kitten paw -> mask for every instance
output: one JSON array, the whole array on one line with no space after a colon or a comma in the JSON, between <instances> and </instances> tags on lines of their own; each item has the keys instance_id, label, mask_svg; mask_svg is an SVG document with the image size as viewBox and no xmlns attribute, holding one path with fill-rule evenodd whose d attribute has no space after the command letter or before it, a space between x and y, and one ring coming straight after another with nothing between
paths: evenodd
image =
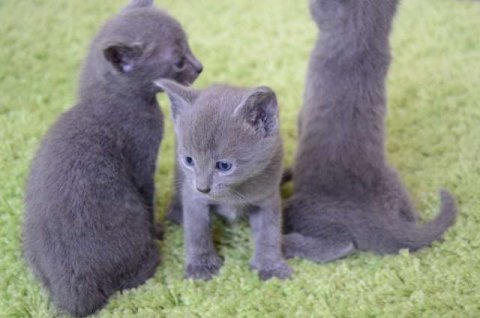
<instances>
[{"instance_id":1,"label":"kitten paw","mask_svg":"<svg viewBox=\"0 0 480 318\"><path fill-rule=\"evenodd\" d=\"M286 263L282 262L282 263L275 266L275 267L260 269L258 272L259 278L265 281L268 280L272 278L277 278L283 280L290 278L293 272L292 270Z\"/></svg>"},{"instance_id":2,"label":"kitten paw","mask_svg":"<svg viewBox=\"0 0 480 318\"><path fill-rule=\"evenodd\" d=\"M185 278L189 279L200 280L209 280L213 278L213 276L217 275L223 263L222 259L215 255L187 264L185 272Z\"/></svg>"}]
</instances>

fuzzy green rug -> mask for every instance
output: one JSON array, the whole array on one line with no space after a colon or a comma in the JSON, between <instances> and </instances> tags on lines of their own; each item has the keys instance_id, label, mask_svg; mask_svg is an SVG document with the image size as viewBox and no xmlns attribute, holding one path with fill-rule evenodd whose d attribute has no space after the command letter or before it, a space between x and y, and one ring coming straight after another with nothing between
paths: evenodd
<instances>
[{"instance_id":1,"label":"fuzzy green rug","mask_svg":"<svg viewBox=\"0 0 480 318\"><path fill-rule=\"evenodd\" d=\"M164 259L154 278L139 288L115 295L107 307L98 313L99 317L366 317L480 317L480 3L454 0L405 0L399 10L392 40L394 60L389 77L388 149L390 161L398 168L424 218L430 218L438 212L437 189L442 186L451 189L459 199L460 213L458 222L447 234L444 241L414 254L403 252L396 256L380 256L364 252L330 264L320 265L301 260L289 261L295 272L292 280L262 282L248 269L251 247L248 225L244 222L224 227L217 226L216 236L225 264L218 277L208 282L183 281L182 230L168 223L165 241L158 243ZM125 1L63 0L0 1L0 317L54 317L58 315L23 262L21 252L21 228L23 213L23 189L30 161L44 133L61 112L73 105L79 67L91 38L104 20L123 6ZM295 147L296 117L301 102L307 59L317 33L308 13L306 0L248 0L222 1L157 0L186 27L193 50L206 67L196 86L204 87L214 82L227 82L239 85L270 85L277 91L281 107L282 130L286 146L286 165L292 162ZM167 115L166 136L162 145L157 176L157 217L162 219L172 190L173 142L172 125ZM161 96L162 109L168 111L167 99Z\"/></svg>"}]
</instances>

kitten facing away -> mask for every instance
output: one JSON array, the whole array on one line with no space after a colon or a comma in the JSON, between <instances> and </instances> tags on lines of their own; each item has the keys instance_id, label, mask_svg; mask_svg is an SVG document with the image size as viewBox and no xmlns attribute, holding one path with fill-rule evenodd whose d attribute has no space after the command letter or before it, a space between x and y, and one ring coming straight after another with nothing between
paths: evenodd
<instances>
[{"instance_id":1,"label":"kitten facing away","mask_svg":"<svg viewBox=\"0 0 480 318\"><path fill-rule=\"evenodd\" d=\"M23 236L24 252L27 262L48 291L57 308L76 316L85 316L93 313L104 305L114 292L138 286L152 276L159 262L159 255L154 239L153 221L154 199L154 175L158 151L163 132L163 117L155 96L159 89L152 81L164 76L183 83L192 83L202 70L202 65L192 54L181 26L177 21L166 13L153 7L153 1L132 1L125 9L106 23L92 42L81 77L77 104L62 115L45 136L33 161L26 191L26 207Z\"/></svg>"},{"instance_id":2,"label":"kitten facing away","mask_svg":"<svg viewBox=\"0 0 480 318\"><path fill-rule=\"evenodd\" d=\"M384 119L386 108L385 79L390 62L389 35L397 4L397 0L312 0L310 6L312 15L322 33L311 55L304 99L304 104L299 116L299 140L293 172L294 193L291 199L286 202L284 210L286 234L284 244L285 257L303 257L317 262L328 261L344 256L356 250L363 250L381 253L396 253L401 249L417 250L441 238L442 234L455 222L457 210L453 196L446 190L441 191L441 210L437 217L428 224L418 225L418 216L396 172L386 161L384 145Z\"/></svg>"},{"instance_id":3,"label":"kitten facing away","mask_svg":"<svg viewBox=\"0 0 480 318\"><path fill-rule=\"evenodd\" d=\"M282 141L279 133L278 108L276 97L273 91L267 87L244 89L218 85L199 91L184 87L171 81L162 79L155 83L169 95L177 140L177 162L182 174L180 195L183 207L183 221L186 259L185 274L187 278L208 280L217 274L222 264L222 260L215 251L210 227L211 213L216 213L232 220L242 213L247 213L251 227L255 250L250 266L265 280L274 277L282 279L290 277L291 271L281 253L281 208L279 186L282 170Z\"/></svg>"}]
</instances>

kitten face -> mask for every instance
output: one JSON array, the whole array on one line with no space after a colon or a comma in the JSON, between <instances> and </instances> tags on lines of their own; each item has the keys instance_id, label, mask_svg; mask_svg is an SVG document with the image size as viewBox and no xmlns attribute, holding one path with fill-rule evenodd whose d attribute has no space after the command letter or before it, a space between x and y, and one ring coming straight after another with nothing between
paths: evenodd
<instances>
[{"instance_id":1,"label":"kitten face","mask_svg":"<svg viewBox=\"0 0 480 318\"><path fill-rule=\"evenodd\" d=\"M162 81L160 85L169 95L171 102L177 137L178 149L177 159L184 173L186 185L199 194L215 199L226 198L237 198L242 195L236 191L238 186L263 171L271 161L279 142L278 129L278 107L274 93L269 88L263 87L247 90L221 86L215 86L201 92L196 92L167 81Z\"/></svg>"},{"instance_id":2,"label":"kitten face","mask_svg":"<svg viewBox=\"0 0 480 318\"><path fill-rule=\"evenodd\" d=\"M244 130L241 124L232 116L221 116L224 121L219 118L209 121L208 126L199 123L194 113L181 119L179 123L180 127L189 127L178 134L178 160L181 164L185 175L187 184L194 190L212 197L235 196L235 187L262 170L272 155L268 150L275 145L275 140L269 138L265 140L257 135L252 131ZM220 131L223 127L227 129ZM244 135L239 136L240 132Z\"/></svg>"},{"instance_id":3,"label":"kitten face","mask_svg":"<svg viewBox=\"0 0 480 318\"><path fill-rule=\"evenodd\" d=\"M108 71L110 75L134 87L150 90L156 88L152 81L159 78L169 78L184 84L191 84L203 70L203 66L193 54L188 44L186 35L178 22L167 14L153 7L126 8L121 14L108 22L96 42L102 54L102 58L109 66Z\"/></svg>"}]
</instances>

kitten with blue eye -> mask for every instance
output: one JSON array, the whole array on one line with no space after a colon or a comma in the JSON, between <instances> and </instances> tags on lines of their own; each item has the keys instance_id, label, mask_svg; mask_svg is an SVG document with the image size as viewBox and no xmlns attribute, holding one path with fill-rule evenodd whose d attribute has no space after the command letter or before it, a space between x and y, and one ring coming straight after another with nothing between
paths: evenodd
<instances>
[{"instance_id":1,"label":"kitten with blue eye","mask_svg":"<svg viewBox=\"0 0 480 318\"><path fill-rule=\"evenodd\" d=\"M279 185L282 172L282 142L279 132L277 97L270 88L262 87L243 89L217 85L201 91L190 89L168 80L163 79L155 82L159 87L167 93L170 99L177 141L177 158L179 169L182 174L180 195L183 207L183 219L186 259L185 277L189 278L207 280L217 274L222 264L222 259L216 253L210 228L211 213L217 213L232 220L244 212L248 214L256 250L250 266L259 273L260 278L265 280L274 277L285 279L291 276L291 270L287 265L281 253L281 219Z\"/></svg>"},{"instance_id":2,"label":"kitten with blue eye","mask_svg":"<svg viewBox=\"0 0 480 318\"><path fill-rule=\"evenodd\" d=\"M160 77L167 77L183 83L192 83L202 70L202 66L192 53L181 25L165 12L153 7L153 1L133 0L123 11L107 22L94 39L84 65L81 77L77 104L62 115L45 136L32 164L26 191L26 206L23 237L25 258L35 274L49 292L53 301L59 309L76 316L85 316L93 313L106 304L110 296L117 291L138 286L154 275L159 259L154 233L154 175L158 152L163 133L163 117L155 96L160 90L152 81Z\"/></svg>"},{"instance_id":3,"label":"kitten with blue eye","mask_svg":"<svg viewBox=\"0 0 480 318\"><path fill-rule=\"evenodd\" d=\"M430 222L422 225L418 224L418 215L396 171L387 162L385 152L384 118L386 111L385 79L390 63L389 35L398 0L310 0L310 7L313 18L321 30L321 34L311 55L303 105L299 115L299 139L293 172L294 192L292 198L285 203L285 227L284 250L286 257L302 257L318 262L330 261L360 250L381 253L396 253L401 249L418 250L441 238L445 231L455 222L457 211L455 199L449 191L441 190L441 212Z\"/></svg>"}]
</instances>

